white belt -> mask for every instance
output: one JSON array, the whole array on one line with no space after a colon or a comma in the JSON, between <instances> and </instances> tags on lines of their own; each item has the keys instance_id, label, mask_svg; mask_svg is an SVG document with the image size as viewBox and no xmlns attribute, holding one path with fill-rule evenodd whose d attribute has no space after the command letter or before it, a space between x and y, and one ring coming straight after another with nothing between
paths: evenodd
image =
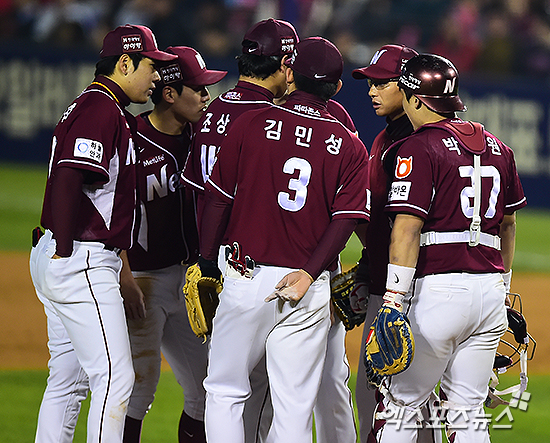
<instances>
[{"instance_id":1,"label":"white belt","mask_svg":"<svg viewBox=\"0 0 550 443\"><path fill-rule=\"evenodd\" d=\"M460 243L470 243L471 239L471 232L469 231L457 232L437 232L433 231L421 233L420 238L420 247L437 244ZM501 237L481 232L479 239L479 244L499 250L501 249Z\"/></svg>"}]
</instances>

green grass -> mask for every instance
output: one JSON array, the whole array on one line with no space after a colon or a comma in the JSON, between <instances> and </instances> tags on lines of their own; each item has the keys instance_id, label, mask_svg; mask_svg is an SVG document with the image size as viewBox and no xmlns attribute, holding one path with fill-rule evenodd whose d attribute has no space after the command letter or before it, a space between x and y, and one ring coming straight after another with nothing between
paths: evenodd
<instances>
[{"instance_id":1,"label":"green grass","mask_svg":"<svg viewBox=\"0 0 550 443\"><path fill-rule=\"evenodd\" d=\"M34 440L38 411L47 376L47 371L0 371L0 443L15 443L30 442ZM514 421L500 420L498 424L505 425L512 424L512 429L491 429L492 443L544 442L549 441L550 429L547 412L550 408L550 376L537 375L530 377L528 391L531 395L526 412L517 408L511 409ZM181 389L170 371L162 372L155 402L145 419L142 437L142 443L174 443L177 439L177 426L182 407L182 398ZM89 404L87 399L81 412L74 439L75 443L83 443L86 439L85 422ZM511 375L503 375L499 389L518 383L518 377ZM495 424L495 419L505 408L501 406L496 409L486 411L492 414L491 424ZM349 386L355 386L354 376Z\"/></svg>"}]
</instances>

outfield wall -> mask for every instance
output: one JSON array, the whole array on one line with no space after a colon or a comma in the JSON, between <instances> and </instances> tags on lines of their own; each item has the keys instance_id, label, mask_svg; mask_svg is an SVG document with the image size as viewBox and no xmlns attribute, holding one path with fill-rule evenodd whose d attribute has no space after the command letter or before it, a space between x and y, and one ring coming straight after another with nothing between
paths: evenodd
<instances>
[{"instance_id":1,"label":"outfield wall","mask_svg":"<svg viewBox=\"0 0 550 443\"><path fill-rule=\"evenodd\" d=\"M25 44L0 47L0 152L0 161L23 161L46 164L51 134L57 121L69 103L92 79L97 55L86 51L64 51ZM550 84L526 82L521 79L512 79L505 81L489 81L462 77L461 82L461 96L469 109L462 117L481 122L491 131L514 149L521 178L531 207L550 207L550 199L547 191L550 187ZM375 136L385 125L384 119L376 117L370 105L365 82L351 79L351 70L356 66L346 66L343 78L344 86L336 98L346 107L354 120L364 143L369 146ZM229 70L229 75L219 84L209 88L213 97L232 86L237 78L235 59L206 60L210 68ZM137 113L151 106L131 106L131 112Z\"/></svg>"}]
</instances>

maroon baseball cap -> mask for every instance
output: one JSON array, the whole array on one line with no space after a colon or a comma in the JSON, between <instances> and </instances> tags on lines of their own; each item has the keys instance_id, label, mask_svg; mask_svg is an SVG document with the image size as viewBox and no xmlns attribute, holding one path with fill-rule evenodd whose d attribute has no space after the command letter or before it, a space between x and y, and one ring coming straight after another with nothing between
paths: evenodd
<instances>
[{"instance_id":1,"label":"maroon baseball cap","mask_svg":"<svg viewBox=\"0 0 550 443\"><path fill-rule=\"evenodd\" d=\"M352 76L356 79L363 79L367 78L376 79L386 79L397 78L400 76L403 65L414 56L418 54L416 51L403 45L395 45L391 44L383 46L375 53L370 62L369 66L352 70Z\"/></svg>"},{"instance_id":2,"label":"maroon baseball cap","mask_svg":"<svg viewBox=\"0 0 550 443\"><path fill-rule=\"evenodd\" d=\"M252 26L246 33L242 42L242 53L267 56L280 56L292 53L299 40L298 36L293 25L285 21L271 18L259 22Z\"/></svg>"},{"instance_id":3,"label":"maroon baseball cap","mask_svg":"<svg viewBox=\"0 0 550 443\"><path fill-rule=\"evenodd\" d=\"M315 80L330 83L336 83L340 80L343 70L343 59L341 54L337 47L329 41L321 37L310 37L299 42L296 46L291 57L286 60L285 64L291 68L296 72L309 78Z\"/></svg>"},{"instance_id":4,"label":"maroon baseball cap","mask_svg":"<svg viewBox=\"0 0 550 443\"><path fill-rule=\"evenodd\" d=\"M145 56L154 60L165 62L175 60L178 56L158 50L156 40L153 33L148 27L140 25L132 25L128 24L123 26L118 27L106 35L103 41L103 46L99 56L103 58L111 56L121 55L127 53L140 53Z\"/></svg>"},{"instance_id":5,"label":"maroon baseball cap","mask_svg":"<svg viewBox=\"0 0 550 443\"><path fill-rule=\"evenodd\" d=\"M205 86L214 84L218 82L227 75L227 71L208 70L205 62L200 53L191 47L179 46L166 48L166 53L177 55L177 60L172 64L163 65L158 68L162 83L166 85L180 82L188 86Z\"/></svg>"}]
</instances>

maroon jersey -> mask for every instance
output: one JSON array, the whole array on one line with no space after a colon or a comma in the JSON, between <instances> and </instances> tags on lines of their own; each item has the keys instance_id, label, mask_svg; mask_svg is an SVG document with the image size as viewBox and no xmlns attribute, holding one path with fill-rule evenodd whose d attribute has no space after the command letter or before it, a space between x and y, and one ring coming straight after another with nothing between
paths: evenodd
<instances>
[{"instance_id":1,"label":"maroon jersey","mask_svg":"<svg viewBox=\"0 0 550 443\"><path fill-rule=\"evenodd\" d=\"M412 214L425 220L422 232L449 233L459 233L469 231L474 211L474 152L481 153L481 203L480 210L482 235L498 236L504 214L511 214L527 204L516 169L512 150L480 126L474 131L475 126L459 119L453 119L423 126L403 141L397 153L393 180L386 208L389 212ZM467 242L439 243L421 247L417 267L417 276L450 272L466 272L479 273L504 272L502 257L498 249L482 244L471 248Z\"/></svg>"},{"instance_id":2,"label":"maroon jersey","mask_svg":"<svg viewBox=\"0 0 550 443\"><path fill-rule=\"evenodd\" d=\"M391 230L390 225L390 220L384 209L393 175L389 175L386 165L394 163L388 157L393 157L395 152L389 152L388 148L395 142L404 138L412 133L413 128L407 116L405 115L393 121L388 121L388 126L378 134L373 143L370 152L368 168L368 186L371 192L371 211L370 220L367 230L367 250L370 279L369 289L371 293L380 295L384 294L386 287L387 264L389 263L389 246Z\"/></svg>"},{"instance_id":3,"label":"maroon jersey","mask_svg":"<svg viewBox=\"0 0 550 443\"><path fill-rule=\"evenodd\" d=\"M327 112L325 103L306 93L296 91L290 95L284 107L275 106L260 110L249 111L234 123L225 140L206 186L233 206L223 242L228 245L236 241L241 245L243 253L250 256L259 263L296 268L300 268L307 262L332 219L352 218L368 220L367 195L367 152L360 140Z\"/></svg>"},{"instance_id":4,"label":"maroon jersey","mask_svg":"<svg viewBox=\"0 0 550 443\"><path fill-rule=\"evenodd\" d=\"M200 192L204 192L204 186L212 169L219 148L233 122L242 114L247 111L272 105L274 96L270 91L260 86L244 81L239 81L234 88L222 94L211 102L206 112L196 126L196 134L183 174L183 180Z\"/></svg>"},{"instance_id":5,"label":"maroon jersey","mask_svg":"<svg viewBox=\"0 0 550 443\"><path fill-rule=\"evenodd\" d=\"M152 126L148 117L149 111L138 116L136 144L139 150L138 176L141 216L136 241L128 253L131 270L138 271L159 269L183 262L188 263L197 259L198 253L198 237L195 226L194 210L191 192L180 185L179 176L191 143L191 128L188 124L183 134L176 136L162 133Z\"/></svg>"},{"instance_id":6,"label":"maroon jersey","mask_svg":"<svg viewBox=\"0 0 550 443\"><path fill-rule=\"evenodd\" d=\"M343 105L336 101L331 99L327 103L327 111L335 118L343 124L352 132L357 134L357 130L353 121L351 117Z\"/></svg>"},{"instance_id":7,"label":"maroon jersey","mask_svg":"<svg viewBox=\"0 0 550 443\"><path fill-rule=\"evenodd\" d=\"M98 241L113 247L128 249L132 243L132 233L135 217L136 196L135 151L130 125L135 126L135 118L123 108L130 104L129 99L118 85L105 77L100 76L78 96L63 114L54 131L50 155L48 178L46 185L41 223L44 228L51 229L53 225L51 209L51 182L58 168L67 167L85 170L94 173L95 183L82 185L84 196L77 214L75 240Z\"/></svg>"}]
</instances>

